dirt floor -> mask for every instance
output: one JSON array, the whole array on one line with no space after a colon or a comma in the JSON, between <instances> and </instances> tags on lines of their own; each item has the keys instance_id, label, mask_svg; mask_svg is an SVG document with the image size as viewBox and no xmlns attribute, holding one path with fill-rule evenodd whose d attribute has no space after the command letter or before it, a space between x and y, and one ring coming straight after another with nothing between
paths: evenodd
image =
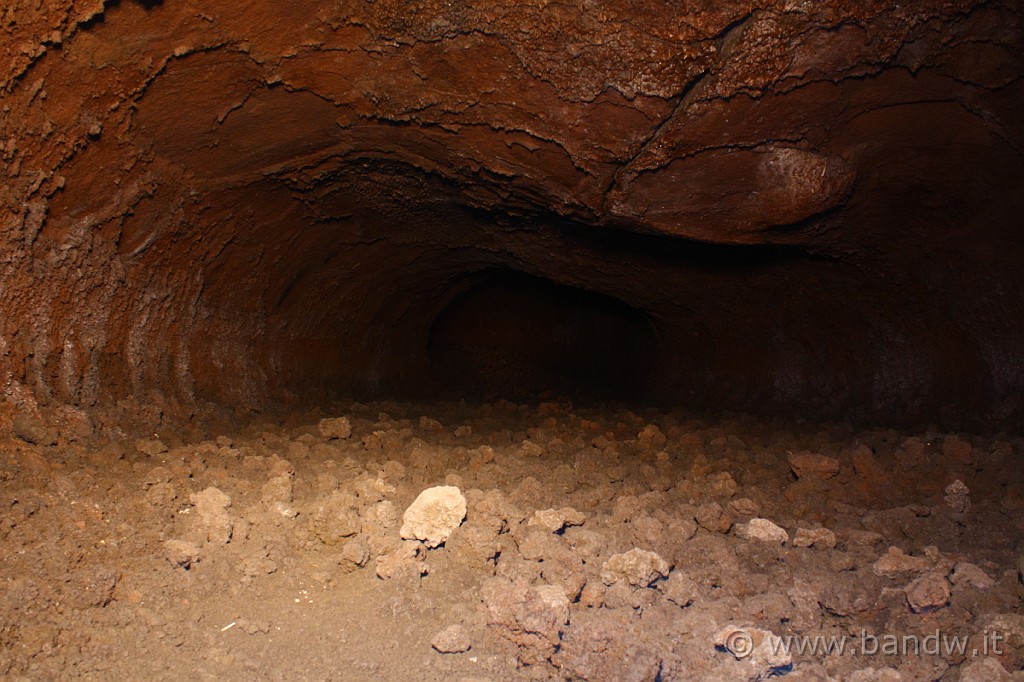
<instances>
[{"instance_id":1,"label":"dirt floor","mask_svg":"<svg viewBox=\"0 0 1024 682\"><path fill-rule=\"evenodd\" d=\"M191 680L754 680L777 676L792 680L1024 680L1023 543L1024 532L1024 441L1016 438L851 429L848 425L769 422L738 416L698 419L683 413L583 410L558 402L529 406L503 402L487 405L337 404L329 413L309 412L278 422L206 432L155 425L149 431L67 408L45 423L22 417L0 446L0 679Z\"/></svg>"}]
</instances>

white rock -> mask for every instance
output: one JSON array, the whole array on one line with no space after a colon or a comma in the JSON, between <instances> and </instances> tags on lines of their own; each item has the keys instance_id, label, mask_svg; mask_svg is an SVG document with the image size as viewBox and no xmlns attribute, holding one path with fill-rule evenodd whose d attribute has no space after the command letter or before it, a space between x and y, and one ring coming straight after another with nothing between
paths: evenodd
<instances>
[{"instance_id":1,"label":"white rock","mask_svg":"<svg viewBox=\"0 0 1024 682\"><path fill-rule=\"evenodd\" d=\"M460 525L465 517L467 509L466 499L458 488L453 486L439 486L424 490L404 513L400 534L403 539L421 540L429 547L437 547L445 542L453 530Z\"/></svg>"},{"instance_id":2,"label":"white rock","mask_svg":"<svg viewBox=\"0 0 1024 682\"><path fill-rule=\"evenodd\" d=\"M784 544L789 541L789 535L785 530L768 519L760 518L753 518L748 523L743 525L743 530L738 534L748 539L761 541L776 544Z\"/></svg>"},{"instance_id":3,"label":"white rock","mask_svg":"<svg viewBox=\"0 0 1024 682\"><path fill-rule=\"evenodd\" d=\"M556 533L564 528L568 526L580 526L585 522L586 516L582 513L570 507L566 507L559 509L537 510L529 520L527 525L531 527L538 526L552 533Z\"/></svg>"},{"instance_id":4,"label":"white rock","mask_svg":"<svg viewBox=\"0 0 1024 682\"><path fill-rule=\"evenodd\" d=\"M635 548L630 551L612 556L604 563L601 573L602 580L607 586L623 580L634 587L647 587L658 579L668 576L670 565L656 553Z\"/></svg>"}]
</instances>

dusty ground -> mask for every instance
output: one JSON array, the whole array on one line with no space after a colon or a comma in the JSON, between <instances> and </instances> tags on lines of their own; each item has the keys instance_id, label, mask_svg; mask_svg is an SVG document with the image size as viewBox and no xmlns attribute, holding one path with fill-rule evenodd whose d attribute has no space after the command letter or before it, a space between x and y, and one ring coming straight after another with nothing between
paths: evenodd
<instances>
[{"instance_id":1,"label":"dusty ground","mask_svg":"<svg viewBox=\"0 0 1024 682\"><path fill-rule=\"evenodd\" d=\"M160 427L145 434L113 421L66 410L47 426L24 419L0 443L0 679L401 680L752 680L776 675L795 680L1024 680L1024 624L1020 561L1024 528L1024 442L1017 438L853 430L849 426L762 422L740 417L700 420L678 413L575 410L567 404L418 405L338 404L329 414L307 413L276 423L205 433ZM441 485L457 486L468 507L464 520L439 547L401 538L404 512L423 490ZM777 646L788 635L848 636L843 653L785 651ZM964 652L930 649L924 637L971 636ZM885 650L887 641L917 636L922 651Z\"/></svg>"}]
</instances>

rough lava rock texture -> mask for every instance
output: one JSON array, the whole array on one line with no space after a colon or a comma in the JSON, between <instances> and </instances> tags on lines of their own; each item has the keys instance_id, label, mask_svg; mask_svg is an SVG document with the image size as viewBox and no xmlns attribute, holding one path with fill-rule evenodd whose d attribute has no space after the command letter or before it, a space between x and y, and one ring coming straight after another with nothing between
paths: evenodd
<instances>
[{"instance_id":1,"label":"rough lava rock texture","mask_svg":"<svg viewBox=\"0 0 1024 682\"><path fill-rule=\"evenodd\" d=\"M251 410L332 390L348 394L433 393L464 375L500 375L480 353L454 353L454 366L431 355L440 316L498 275L512 273L616 302L637 315L606 311L582 321L503 292L509 334L539 357L559 333L614 328L659 350L650 362L590 371L651 400L873 419L974 418L997 428L1020 416L1024 369L1020 216L1024 207L1020 0L820 1L498 3L491 0L397 2L126 2L11 0L0 24L0 158L0 390L8 403L29 411L135 402L187 417L216 404ZM439 340L480 350L487 331L455 317ZM611 344L605 366L629 343ZM532 355L521 366L543 375ZM550 335L523 332L547 324Z\"/></svg>"},{"instance_id":2,"label":"rough lava rock texture","mask_svg":"<svg viewBox=\"0 0 1024 682\"><path fill-rule=\"evenodd\" d=\"M784 544L789 541L789 536L786 530L769 520L761 518L754 518L749 521L744 528L741 536L751 540L755 540L772 544Z\"/></svg>"},{"instance_id":3,"label":"rough lava rock texture","mask_svg":"<svg viewBox=\"0 0 1024 682\"><path fill-rule=\"evenodd\" d=\"M456 486L436 486L424 490L406 510L403 516L403 523L400 532L402 538L420 540L432 548L443 544L454 530L460 526L467 513L466 498Z\"/></svg>"},{"instance_id":4,"label":"rough lava rock texture","mask_svg":"<svg viewBox=\"0 0 1024 682\"><path fill-rule=\"evenodd\" d=\"M1024 534L1024 437L956 433L974 452L972 463L945 455L942 443L954 435L930 430L904 431L739 415L709 419L685 410L582 408L564 403L403 403L387 401L314 407L281 423L244 419L244 426L191 438L185 428L150 432L145 440L97 435L67 444L41 445L0 434L0 587L0 680L410 680L735 682L739 680L902 681L1017 680L1024 676L1024 588L1019 577ZM402 512L424 492L442 485L462 491L454 529L442 548L402 538ZM842 465L832 478L795 477L787 455L799 451L827 453ZM741 529L768 518L794 533L793 542L746 540ZM962 512L947 506L946 485L968 480L974 504ZM352 434L343 440L320 432L324 414L346 415ZM854 465L869 449L893 488L879 487L873 472ZM422 428L424 414L444 428ZM522 448L527 437L542 454ZM908 450L920 463L908 470Z\"/></svg>"},{"instance_id":5,"label":"rough lava rock texture","mask_svg":"<svg viewBox=\"0 0 1024 682\"><path fill-rule=\"evenodd\" d=\"M657 580L668 576L670 568L668 563L654 552L633 548L627 552L611 556L603 566L601 576L604 583L610 585L620 581L624 581L633 587L642 588L648 587Z\"/></svg>"}]
</instances>

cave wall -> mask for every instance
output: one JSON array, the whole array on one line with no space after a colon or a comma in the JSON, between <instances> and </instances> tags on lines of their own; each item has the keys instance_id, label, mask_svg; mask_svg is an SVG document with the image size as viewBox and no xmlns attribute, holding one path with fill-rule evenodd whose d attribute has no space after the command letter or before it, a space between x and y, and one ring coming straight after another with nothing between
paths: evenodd
<instances>
[{"instance_id":1,"label":"cave wall","mask_svg":"<svg viewBox=\"0 0 1024 682\"><path fill-rule=\"evenodd\" d=\"M423 392L447 380L427 351L434 322L486 271L512 271L613 299L646 315L663 349L657 381L645 389L651 401L851 418L979 419L1001 427L1020 418L1024 377L1021 214L1024 200L1020 1L932 0L904 4L847 1L529 3L461 2L132 2L14 0L4 9L0 47L0 149L7 179L0 189L0 390L8 404L31 410L58 404L90 406L132 399L189 415L210 402L254 410L332 390L358 396Z\"/></svg>"}]
</instances>

